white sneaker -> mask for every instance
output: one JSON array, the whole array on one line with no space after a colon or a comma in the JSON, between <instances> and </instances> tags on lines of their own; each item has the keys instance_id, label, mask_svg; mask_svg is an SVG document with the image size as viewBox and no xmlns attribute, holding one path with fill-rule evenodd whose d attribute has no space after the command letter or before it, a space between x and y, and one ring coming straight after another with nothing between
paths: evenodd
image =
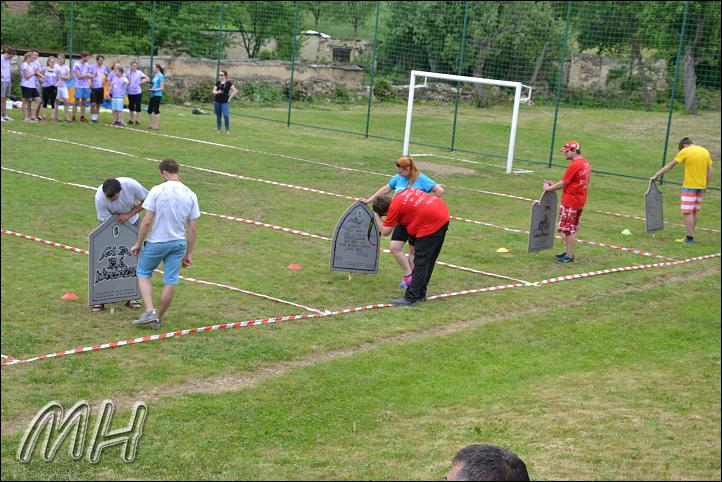
<instances>
[{"instance_id":1,"label":"white sneaker","mask_svg":"<svg viewBox=\"0 0 722 482\"><path fill-rule=\"evenodd\" d=\"M133 324L137 326L140 325L146 325L155 322L159 321L156 310L146 311L148 312L143 313L139 319L133 321Z\"/></svg>"}]
</instances>

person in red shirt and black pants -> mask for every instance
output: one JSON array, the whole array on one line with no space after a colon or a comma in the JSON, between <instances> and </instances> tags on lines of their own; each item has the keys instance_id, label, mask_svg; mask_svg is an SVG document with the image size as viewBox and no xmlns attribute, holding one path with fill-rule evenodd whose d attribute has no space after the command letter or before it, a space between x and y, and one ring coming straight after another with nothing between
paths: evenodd
<instances>
[{"instance_id":1,"label":"person in red shirt and black pants","mask_svg":"<svg viewBox=\"0 0 722 482\"><path fill-rule=\"evenodd\" d=\"M565 235L566 251L556 256L557 263L567 264L574 262L574 254L575 234L578 229L580 220L586 201L591 172L590 166L587 160L581 156L581 148L577 142L570 141L560 149L570 163L561 181L554 184L548 181L544 184L544 191L555 191L563 188L562 198L560 208L559 233Z\"/></svg>"},{"instance_id":2,"label":"person in red shirt and black pants","mask_svg":"<svg viewBox=\"0 0 722 482\"><path fill-rule=\"evenodd\" d=\"M426 292L435 264L444 242L450 218L447 206L443 200L433 195L417 189L406 189L396 194L393 199L383 196L377 197L372 204L377 224L380 228L382 236L387 236L392 233L396 225L402 225L406 227L409 237L414 239L414 245L416 251L411 283L407 288L404 298L395 299L391 303L395 305L412 305L426 299ZM381 216L386 216L386 221L382 220Z\"/></svg>"}]
</instances>

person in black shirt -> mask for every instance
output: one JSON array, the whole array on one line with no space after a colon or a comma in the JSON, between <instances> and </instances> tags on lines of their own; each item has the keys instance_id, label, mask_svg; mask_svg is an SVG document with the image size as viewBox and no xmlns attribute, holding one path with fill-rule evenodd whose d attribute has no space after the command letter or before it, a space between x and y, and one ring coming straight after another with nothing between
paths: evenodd
<instances>
[{"instance_id":1,"label":"person in black shirt","mask_svg":"<svg viewBox=\"0 0 722 482\"><path fill-rule=\"evenodd\" d=\"M223 70L219 72L219 78L214 87L212 93L214 96L214 107L216 116L217 132L221 134L221 113L223 116L225 125L226 135L230 134L229 129L230 125L229 110L229 101L236 95L237 91L236 87L228 79L227 71Z\"/></svg>"}]
</instances>

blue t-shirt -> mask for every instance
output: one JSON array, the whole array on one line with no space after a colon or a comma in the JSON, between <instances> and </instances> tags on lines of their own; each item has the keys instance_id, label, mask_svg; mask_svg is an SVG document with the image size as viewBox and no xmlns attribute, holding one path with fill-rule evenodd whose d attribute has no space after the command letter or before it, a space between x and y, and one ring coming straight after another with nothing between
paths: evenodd
<instances>
[{"instance_id":1,"label":"blue t-shirt","mask_svg":"<svg viewBox=\"0 0 722 482\"><path fill-rule=\"evenodd\" d=\"M419 173L419 176L416 180L411 188L421 190L425 192L429 192L438 184L423 173ZM389 186L397 193L407 188L408 186L409 179L398 174L389 181Z\"/></svg>"},{"instance_id":2,"label":"blue t-shirt","mask_svg":"<svg viewBox=\"0 0 722 482\"><path fill-rule=\"evenodd\" d=\"M153 77L152 82L152 88L155 89L159 89L161 84L165 79L164 75L160 73L158 73ZM152 91L152 95L155 96L163 96L163 95L162 91Z\"/></svg>"}]
</instances>

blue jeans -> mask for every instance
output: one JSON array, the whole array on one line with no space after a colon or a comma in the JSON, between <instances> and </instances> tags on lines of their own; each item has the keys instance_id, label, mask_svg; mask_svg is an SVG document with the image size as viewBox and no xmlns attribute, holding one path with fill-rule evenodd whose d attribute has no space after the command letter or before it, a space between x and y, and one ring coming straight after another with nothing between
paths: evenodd
<instances>
[{"instance_id":1,"label":"blue jeans","mask_svg":"<svg viewBox=\"0 0 722 482\"><path fill-rule=\"evenodd\" d=\"M229 113L229 102L222 102L214 101L214 107L216 116L217 126L217 130L221 130L221 113L223 115L225 126L226 131L228 131L230 122Z\"/></svg>"}]
</instances>

